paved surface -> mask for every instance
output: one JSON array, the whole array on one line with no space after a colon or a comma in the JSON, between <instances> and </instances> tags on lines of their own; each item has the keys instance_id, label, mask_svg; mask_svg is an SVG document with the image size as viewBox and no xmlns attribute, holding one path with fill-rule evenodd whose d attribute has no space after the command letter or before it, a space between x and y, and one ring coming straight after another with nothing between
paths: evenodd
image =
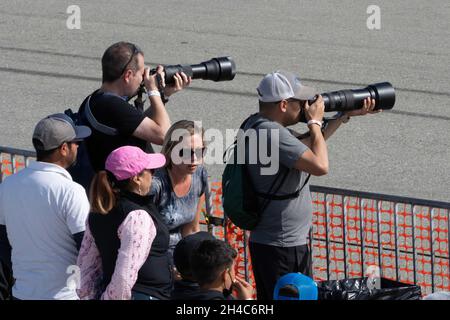
<instances>
[{"instance_id":1,"label":"paved surface","mask_svg":"<svg viewBox=\"0 0 450 320\"><path fill-rule=\"evenodd\" d=\"M331 138L329 146L331 168L328 176L313 179L312 184L445 201L450 201L450 88L450 3L446 1L299 1L213 1L209 0L187 1L58 1L54 0L22 1L2 0L0 6L0 146L31 149L31 133L35 123L45 115L79 105L84 97L99 86L101 73L100 58L107 46L116 41L125 40L139 44L146 53L146 62L153 66L157 63L196 63L215 56L230 55L235 58L239 72L234 81L218 83L196 80L190 89L173 97L168 107L172 120L185 119L202 120L205 128L236 128L248 114L257 110L255 88L263 75L275 69L296 70L303 78L305 83L318 87L322 92L339 89L356 88L380 81L390 81L396 87L397 101L393 111L370 117L354 118ZM81 30L66 29L66 9L72 3L81 7ZM381 8L381 30L371 31L366 28L367 8L372 3ZM223 166L216 165L208 167L213 179L219 179Z\"/></svg>"}]
</instances>

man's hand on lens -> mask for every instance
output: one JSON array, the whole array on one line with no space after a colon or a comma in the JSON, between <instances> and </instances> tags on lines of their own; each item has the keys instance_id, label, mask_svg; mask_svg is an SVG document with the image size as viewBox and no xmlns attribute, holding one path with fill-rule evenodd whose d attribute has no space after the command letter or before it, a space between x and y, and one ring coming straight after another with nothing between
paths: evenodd
<instances>
[{"instance_id":1,"label":"man's hand on lens","mask_svg":"<svg viewBox=\"0 0 450 320\"><path fill-rule=\"evenodd\" d=\"M375 106L375 101L374 99L366 98L364 101L363 107L362 108L346 112L345 114L350 117L353 116L359 116L369 114L374 114L382 112L382 109L376 110L374 110Z\"/></svg>"},{"instance_id":2,"label":"man's hand on lens","mask_svg":"<svg viewBox=\"0 0 450 320\"><path fill-rule=\"evenodd\" d=\"M305 102L305 113L306 119L307 121L311 120L315 120L322 121L324 114L325 107L322 96L320 95L319 95L312 105L309 105L308 101Z\"/></svg>"},{"instance_id":3,"label":"man's hand on lens","mask_svg":"<svg viewBox=\"0 0 450 320\"><path fill-rule=\"evenodd\" d=\"M165 87L164 92L165 96L168 97L172 95L174 93L180 91L190 85L192 81L191 77L187 77L187 75L183 72L179 73L174 74L174 84Z\"/></svg>"}]
</instances>

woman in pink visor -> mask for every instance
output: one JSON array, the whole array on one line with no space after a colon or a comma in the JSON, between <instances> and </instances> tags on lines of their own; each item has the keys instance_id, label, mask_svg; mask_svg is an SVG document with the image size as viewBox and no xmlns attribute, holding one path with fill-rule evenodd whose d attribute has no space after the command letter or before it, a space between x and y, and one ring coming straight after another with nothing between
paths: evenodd
<instances>
[{"instance_id":1,"label":"woman in pink visor","mask_svg":"<svg viewBox=\"0 0 450 320\"><path fill-rule=\"evenodd\" d=\"M161 154L147 154L137 147L125 146L113 151L107 158L104 171L100 171L95 177L91 185L90 194L91 210L77 263L80 268L81 283L78 292L80 299L126 300L130 299L143 300L169 299L172 286L172 274L168 255L169 239L169 232L157 210L148 197L154 169L164 166L166 158Z\"/></svg>"}]
</instances>

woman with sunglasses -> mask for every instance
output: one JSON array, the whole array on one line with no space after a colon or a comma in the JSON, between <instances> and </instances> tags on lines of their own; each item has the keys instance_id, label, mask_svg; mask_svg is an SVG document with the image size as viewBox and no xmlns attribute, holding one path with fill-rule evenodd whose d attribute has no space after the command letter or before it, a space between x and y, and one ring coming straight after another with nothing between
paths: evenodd
<instances>
[{"instance_id":1,"label":"woman with sunglasses","mask_svg":"<svg viewBox=\"0 0 450 320\"><path fill-rule=\"evenodd\" d=\"M104 170L97 173L91 185L90 194L91 210L77 263L81 271L80 277L81 283L78 292L81 299L92 299L125 300L130 299L143 300L169 299L172 285L172 272L168 253L169 241L169 232L157 210L150 200L149 193L154 169L161 167L165 164L165 157L161 154L147 154L137 147L125 146L113 151L107 158Z\"/></svg>"},{"instance_id":2,"label":"woman with sunglasses","mask_svg":"<svg viewBox=\"0 0 450 320\"><path fill-rule=\"evenodd\" d=\"M161 152L166 156L166 166L156 171L151 188L151 195L170 231L170 247L169 251L172 257L175 246L182 238L190 234L200 231L198 207L201 199L206 193L206 205L207 213L210 206L210 202L207 171L202 165L205 152L204 135L203 129L195 125L193 121L182 120L173 124L169 129L166 135Z\"/></svg>"}]
</instances>

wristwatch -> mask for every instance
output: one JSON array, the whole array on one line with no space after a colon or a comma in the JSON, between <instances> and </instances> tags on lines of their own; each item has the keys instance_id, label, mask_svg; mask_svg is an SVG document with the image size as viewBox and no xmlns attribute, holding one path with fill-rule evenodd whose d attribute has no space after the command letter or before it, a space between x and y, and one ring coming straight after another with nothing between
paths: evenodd
<instances>
[{"instance_id":1,"label":"wristwatch","mask_svg":"<svg viewBox=\"0 0 450 320\"><path fill-rule=\"evenodd\" d=\"M318 120L309 120L307 123L307 125L308 127L313 124L317 124L320 128L322 128L323 122Z\"/></svg>"}]
</instances>

